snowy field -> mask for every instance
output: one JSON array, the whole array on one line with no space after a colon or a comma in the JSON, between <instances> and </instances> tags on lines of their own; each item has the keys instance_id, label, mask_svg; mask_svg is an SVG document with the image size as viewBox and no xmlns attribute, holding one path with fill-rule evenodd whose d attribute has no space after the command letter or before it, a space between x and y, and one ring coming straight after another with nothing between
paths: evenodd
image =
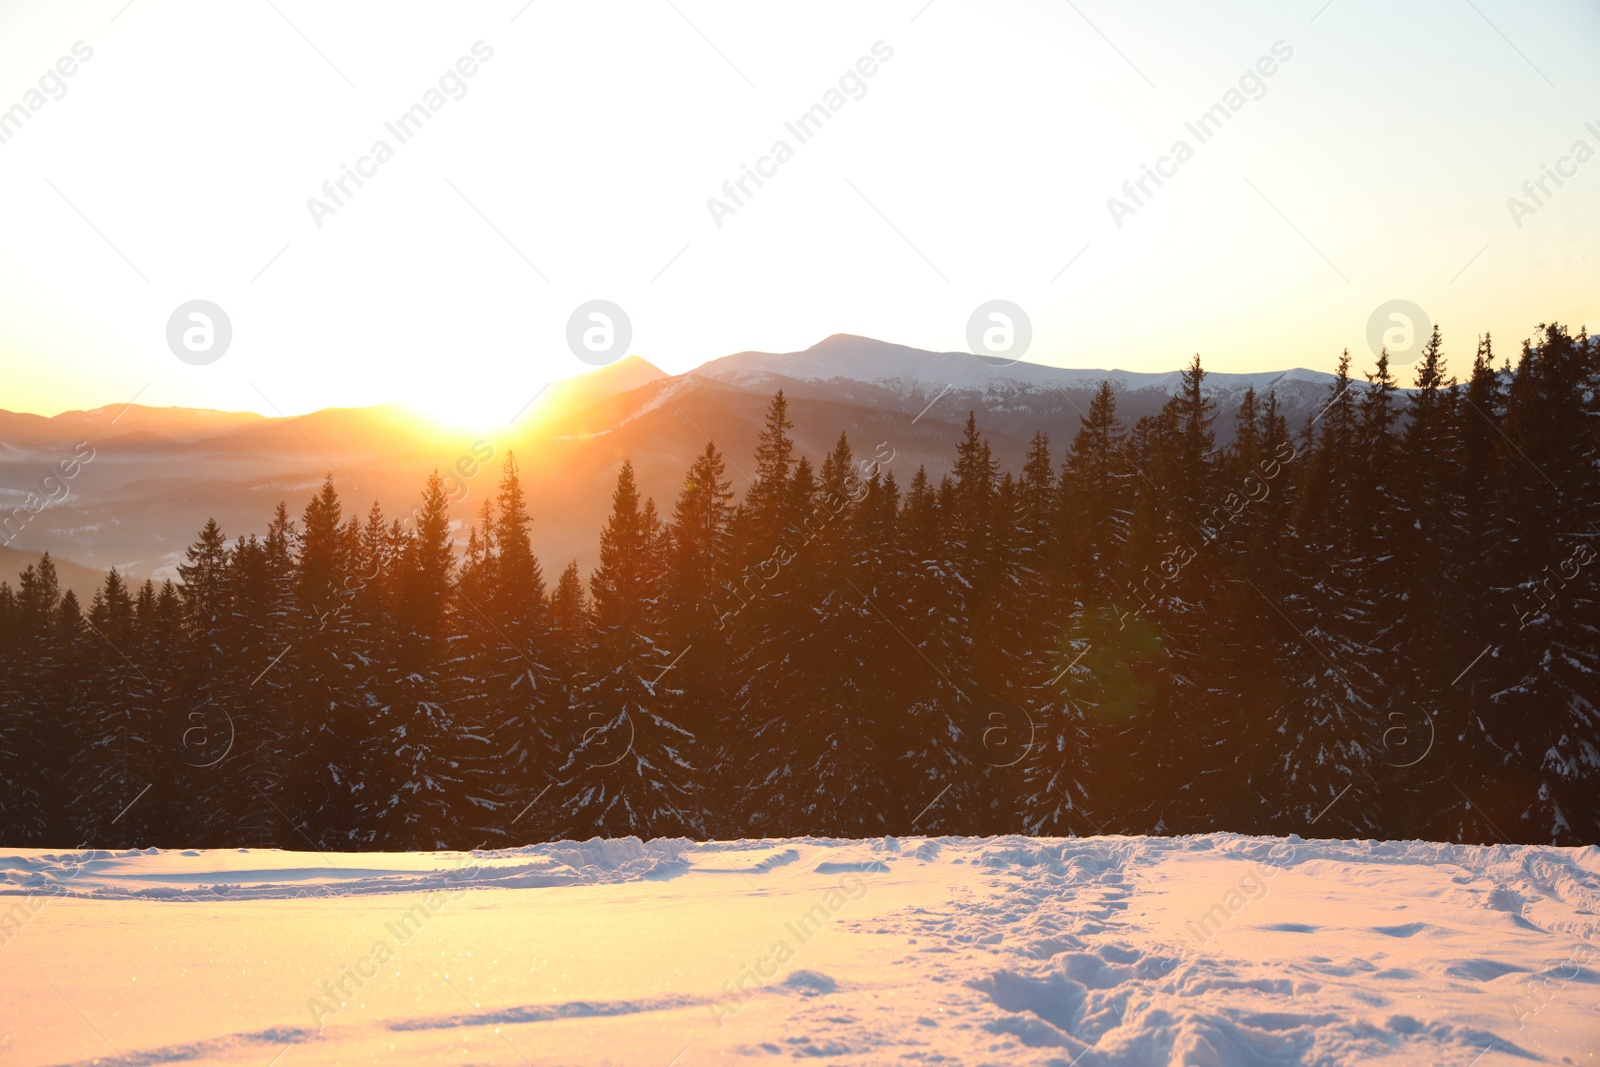
<instances>
[{"instance_id":1,"label":"snowy field","mask_svg":"<svg viewBox=\"0 0 1600 1067\"><path fill-rule=\"evenodd\" d=\"M1600 1043L1600 850L1208 836L1188 838L791 840L702 843L624 839L470 854L327 854L255 851L0 854L0 1064L622 1064L661 1067L771 1059L840 1064L1422 1064L1597 1063Z\"/></svg>"}]
</instances>

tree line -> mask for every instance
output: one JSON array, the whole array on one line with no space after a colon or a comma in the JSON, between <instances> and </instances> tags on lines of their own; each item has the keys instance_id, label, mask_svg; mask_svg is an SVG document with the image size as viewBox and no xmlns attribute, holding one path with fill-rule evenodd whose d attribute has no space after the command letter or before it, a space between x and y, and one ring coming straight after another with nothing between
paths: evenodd
<instances>
[{"instance_id":1,"label":"tree line","mask_svg":"<svg viewBox=\"0 0 1600 1067\"><path fill-rule=\"evenodd\" d=\"M532 547L536 512L508 455L494 496L456 527L437 472L407 522L348 511L330 478L296 519L280 503L264 534L229 539L210 521L170 581L133 588L113 569L87 606L60 587L49 557L0 588L0 820L8 845L466 848L595 836L1188 833L1205 831L1482 841L1593 843L1600 820L1600 627L1595 590L1600 343L1549 324L1499 368L1485 336L1463 381L1450 377L1437 328L1405 388L1384 356L1357 382L1346 352L1319 412L1291 428L1274 394L1243 394L1228 445L1216 445L1217 407L1197 355L1161 413L1123 425L1111 386L1102 383L1064 448L1039 432L1018 471L1003 470L970 414L947 476L897 469L892 440L860 450L842 434L820 463L797 452L783 392L770 399L749 485L737 500L721 452L708 442L664 516L622 464L592 575L570 564L551 583Z\"/></svg>"}]
</instances>

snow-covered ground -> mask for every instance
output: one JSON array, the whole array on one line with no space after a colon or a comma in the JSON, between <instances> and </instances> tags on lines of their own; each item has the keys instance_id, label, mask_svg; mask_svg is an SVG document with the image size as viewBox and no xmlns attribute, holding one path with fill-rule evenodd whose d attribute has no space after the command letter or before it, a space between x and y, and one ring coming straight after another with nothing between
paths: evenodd
<instances>
[{"instance_id":1,"label":"snow-covered ground","mask_svg":"<svg viewBox=\"0 0 1600 1067\"><path fill-rule=\"evenodd\" d=\"M1419 1064L1596 1063L1600 1040L1600 849L1298 840L1212 835L1192 838L791 840L727 842L600 840L470 854L328 854L261 851L0 853L0 1063L459 1064L613 1063L660 1067L790 1058L824 1063L1095 1064L1415 1063Z\"/></svg>"}]
</instances>

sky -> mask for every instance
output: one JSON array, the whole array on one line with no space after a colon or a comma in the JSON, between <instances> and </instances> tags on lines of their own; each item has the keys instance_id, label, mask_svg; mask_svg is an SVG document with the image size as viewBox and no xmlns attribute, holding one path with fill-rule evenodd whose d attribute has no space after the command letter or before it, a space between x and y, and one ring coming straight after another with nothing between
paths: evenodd
<instances>
[{"instance_id":1,"label":"sky","mask_svg":"<svg viewBox=\"0 0 1600 1067\"><path fill-rule=\"evenodd\" d=\"M1486 330L1507 355L1541 322L1600 323L1600 5L1493 0L1167 3L914 0L766 5L655 0L598 5L532 0L443 5L247 0L231 4L103 0L0 5L0 409L48 413L129 402L285 413L399 401L460 425L504 422L544 383L590 369L567 341L579 305L605 299L628 316L627 350L674 374L738 350L796 351L841 331L939 351L968 349L968 320L988 300L1014 303L1032 326L1026 360L1060 366L1169 371L1199 352L1209 370L1331 369L1344 347L1368 370L1370 321L1392 301L1408 301L1440 326L1458 372ZM227 348L192 319L185 306L202 299L227 315ZM789 127L817 104L827 118L797 132Z\"/></svg>"}]
</instances>

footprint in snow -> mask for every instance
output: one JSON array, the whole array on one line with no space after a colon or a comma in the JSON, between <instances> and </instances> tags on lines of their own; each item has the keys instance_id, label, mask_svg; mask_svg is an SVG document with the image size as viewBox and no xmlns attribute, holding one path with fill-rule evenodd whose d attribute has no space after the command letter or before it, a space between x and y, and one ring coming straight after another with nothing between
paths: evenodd
<instances>
[{"instance_id":1,"label":"footprint in snow","mask_svg":"<svg viewBox=\"0 0 1600 1067\"><path fill-rule=\"evenodd\" d=\"M1426 924L1420 923L1411 923L1395 926L1385 926L1373 927L1374 931L1391 937L1402 938L1409 938L1424 929Z\"/></svg>"},{"instance_id":2,"label":"footprint in snow","mask_svg":"<svg viewBox=\"0 0 1600 1067\"><path fill-rule=\"evenodd\" d=\"M819 972L808 970L797 970L786 977L782 984L790 990L809 996L834 993L837 989L837 983L830 977Z\"/></svg>"}]
</instances>

